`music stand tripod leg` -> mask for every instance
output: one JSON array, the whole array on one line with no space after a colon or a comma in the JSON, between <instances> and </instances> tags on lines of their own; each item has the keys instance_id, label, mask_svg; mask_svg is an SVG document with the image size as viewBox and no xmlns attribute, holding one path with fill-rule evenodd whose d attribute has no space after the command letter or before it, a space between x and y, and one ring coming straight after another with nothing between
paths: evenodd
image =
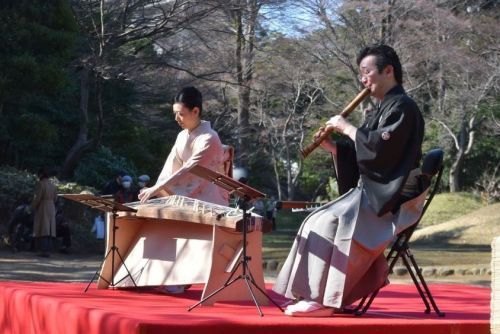
<instances>
[{"instance_id":1,"label":"music stand tripod leg","mask_svg":"<svg viewBox=\"0 0 500 334\"><path fill-rule=\"evenodd\" d=\"M190 311L201 304L217 294L217 293L221 291L225 288L229 286L236 281L241 278L240 275L239 275L233 279L233 277L236 272L242 263L241 261L240 261L231 272L228 278L224 284L220 287L198 302L188 308L188 311Z\"/></svg>"},{"instance_id":2,"label":"music stand tripod leg","mask_svg":"<svg viewBox=\"0 0 500 334\"><path fill-rule=\"evenodd\" d=\"M131 273L126 265L124 260L118 248L116 246L116 253L118 256L127 273L126 275L116 282L114 282L113 286L117 285L118 284L122 281L128 277L130 277L131 280L134 285L135 289L136 288L138 287Z\"/></svg>"},{"instance_id":3,"label":"music stand tripod leg","mask_svg":"<svg viewBox=\"0 0 500 334\"><path fill-rule=\"evenodd\" d=\"M256 299L254 291L253 291L250 282L249 284L249 279L248 275L245 275L242 277L246 284L252 298L256 306L260 316L262 317L264 315L259 304L258 303L257 299Z\"/></svg>"},{"instance_id":4,"label":"music stand tripod leg","mask_svg":"<svg viewBox=\"0 0 500 334\"><path fill-rule=\"evenodd\" d=\"M284 312L284 309L269 296L265 290L258 286L251 272L249 266L247 269L250 279L250 283L256 288L270 301L283 312Z\"/></svg>"},{"instance_id":5,"label":"music stand tripod leg","mask_svg":"<svg viewBox=\"0 0 500 334\"><path fill-rule=\"evenodd\" d=\"M102 279L109 285L111 285L111 282L106 279L99 274L99 273L102 269L103 265L105 261L111 252L112 250L111 248L107 253L96 271L93 276L84 290L84 292L87 292L90 286L96 277L100 277Z\"/></svg>"},{"instance_id":6,"label":"music stand tripod leg","mask_svg":"<svg viewBox=\"0 0 500 334\"><path fill-rule=\"evenodd\" d=\"M100 265L98 269L94 274L84 291L86 293L91 284L97 276L102 279L107 283L113 288L119 283L125 279L125 278L129 277L136 288L138 287L124 260L116 244L116 231L118 228L116 225L117 209L113 207L112 212L112 245L106 254ZM124 277L119 280L120 281L115 282L115 252L119 258L121 263L124 267L127 273ZM109 281L105 278L99 273L102 269L106 260L111 253L111 281Z\"/></svg>"},{"instance_id":7,"label":"music stand tripod leg","mask_svg":"<svg viewBox=\"0 0 500 334\"><path fill-rule=\"evenodd\" d=\"M247 256L246 248L247 246L247 233L250 214L247 212L248 200L244 199L241 199L240 206L243 211L243 238L241 259L238 264L231 273L227 281L219 288L192 306L187 309L190 311L238 280L243 279L247 287L251 297L257 308L260 316L264 316L251 285L253 285L268 299L283 312L285 311L266 294L262 288L258 287L250 271L248 264L251 258ZM231 280L240 265L242 266L242 274Z\"/></svg>"}]
</instances>

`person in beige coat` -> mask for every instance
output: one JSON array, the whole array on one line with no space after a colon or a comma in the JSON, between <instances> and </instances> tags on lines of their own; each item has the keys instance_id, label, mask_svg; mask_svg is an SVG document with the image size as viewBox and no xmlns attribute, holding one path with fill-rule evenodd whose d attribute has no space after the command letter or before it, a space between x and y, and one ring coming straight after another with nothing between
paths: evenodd
<instances>
[{"instance_id":1,"label":"person in beige coat","mask_svg":"<svg viewBox=\"0 0 500 334\"><path fill-rule=\"evenodd\" d=\"M35 243L37 247L42 252L38 254L44 257L48 257L51 246L51 240L56 237L56 209L55 205L57 198L57 187L48 179L48 174L44 169L40 169L37 173L39 180L35 188L35 193L33 201L31 205L34 211L33 237L35 238Z\"/></svg>"}]
</instances>

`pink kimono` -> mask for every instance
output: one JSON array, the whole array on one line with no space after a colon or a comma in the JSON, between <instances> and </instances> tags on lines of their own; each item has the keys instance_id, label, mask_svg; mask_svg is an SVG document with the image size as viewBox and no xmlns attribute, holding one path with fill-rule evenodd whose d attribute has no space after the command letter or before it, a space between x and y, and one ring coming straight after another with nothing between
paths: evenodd
<instances>
[{"instance_id":1,"label":"pink kimono","mask_svg":"<svg viewBox=\"0 0 500 334\"><path fill-rule=\"evenodd\" d=\"M188 170L193 165L198 164L224 174L224 151L223 146L217 134L211 127L210 122L202 121L199 126L189 133L186 129L180 132L156 183L164 191L163 195L170 195L175 194L197 199L221 205L227 206L229 196L227 191L208 181L190 173Z\"/></svg>"}]
</instances>

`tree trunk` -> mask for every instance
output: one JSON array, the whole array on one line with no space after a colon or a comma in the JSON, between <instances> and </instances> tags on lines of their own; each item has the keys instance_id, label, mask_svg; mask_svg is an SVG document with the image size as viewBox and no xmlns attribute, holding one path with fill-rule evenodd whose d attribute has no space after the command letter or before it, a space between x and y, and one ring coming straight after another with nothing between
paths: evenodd
<instances>
[{"instance_id":1,"label":"tree trunk","mask_svg":"<svg viewBox=\"0 0 500 334\"><path fill-rule=\"evenodd\" d=\"M380 28L380 40L382 43L390 45L393 44L393 30L394 26L392 14L392 8L395 4L395 0L394 0L387 1L386 15L382 18L382 20Z\"/></svg>"},{"instance_id":2,"label":"tree trunk","mask_svg":"<svg viewBox=\"0 0 500 334\"><path fill-rule=\"evenodd\" d=\"M280 184L280 177L278 167L278 160L274 151L272 151L272 155L273 159L272 158L273 163L273 167L276 181L276 183L278 198L280 200L283 198L282 195Z\"/></svg>"},{"instance_id":3,"label":"tree trunk","mask_svg":"<svg viewBox=\"0 0 500 334\"><path fill-rule=\"evenodd\" d=\"M295 114L297 103L297 99L300 95L300 88L296 95L297 98L294 102L293 112L289 114L283 128L282 135L282 141L285 145L286 168L287 178L287 200L294 200L294 193L295 187L292 172L292 161L289 147L287 144L287 137L288 127L292 118Z\"/></svg>"},{"instance_id":4,"label":"tree trunk","mask_svg":"<svg viewBox=\"0 0 500 334\"><path fill-rule=\"evenodd\" d=\"M237 132L237 143L236 154L235 159L238 166L246 168L247 167L245 163L243 157L245 154L244 149L244 145L242 123L245 118L245 112L244 107L242 104L242 95L243 73L243 65L242 54L244 39L243 33L242 12L241 8L238 8L234 14L234 22L236 30L235 63L236 77L238 85L238 105Z\"/></svg>"},{"instance_id":5,"label":"tree trunk","mask_svg":"<svg viewBox=\"0 0 500 334\"><path fill-rule=\"evenodd\" d=\"M292 170L287 170L287 188L288 194L287 196L288 200L293 200L294 198L294 192L295 188L293 182L293 177L291 171Z\"/></svg>"},{"instance_id":6,"label":"tree trunk","mask_svg":"<svg viewBox=\"0 0 500 334\"><path fill-rule=\"evenodd\" d=\"M464 152L461 148L455 156L455 159L450 169L449 177L450 191L451 192L458 192L460 189L460 171L465 155L464 156Z\"/></svg>"},{"instance_id":7,"label":"tree trunk","mask_svg":"<svg viewBox=\"0 0 500 334\"><path fill-rule=\"evenodd\" d=\"M249 141L251 140L250 135L249 113L250 97L250 88L245 86L240 85L238 88L238 96L239 100L238 111L238 139L239 153L237 158L238 166L246 168L248 167L249 151L248 149L250 148Z\"/></svg>"},{"instance_id":8,"label":"tree trunk","mask_svg":"<svg viewBox=\"0 0 500 334\"><path fill-rule=\"evenodd\" d=\"M79 107L80 121L80 129L76 140L66 156L61 173L61 179L68 179L72 177L76 168L84 153L89 147L91 143L88 139L88 113L89 91L89 69L85 67L81 71L80 90L80 103Z\"/></svg>"},{"instance_id":9,"label":"tree trunk","mask_svg":"<svg viewBox=\"0 0 500 334\"><path fill-rule=\"evenodd\" d=\"M96 94L98 111L97 116L97 123L96 132L95 136L92 141L92 147L95 148L99 146L102 138L103 127L104 111L102 101L102 93L103 89L102 84L102 80L100 77L96 78Z\"/></svg>"},{"instance_id":10,"label":"tree trunk","mask_svg":"<svg viewBox=\"0 0 500 334\"><path fill-rule=\"evenodd\" d=\"M462 124L461 129L457 138L456 142L457 152L455 156L455 160L452 165L450 171L449 177L450 185L450 192L458 192L460 189L460 174L461 168L465 159L470 153L472 149L475 137L475 132L474 128L478 125L475 120L476 120L476 112L472 112L472 115L468 121L464 120Z\"/></svg>"},{"instance_id":11,"label":"tree trunk","mask_svg":"<svg viewBox=\"0 0 500 334\"><path fill-rule=\"evenodd\" d=\"M248 161L252 148L249 144L251 139L250 136L250 125L249 121L251 88L253 75L255 28L257 21L257 17L260 7L257 1L249 1L247 4L244 0L245 5L238 8L234 14L234 22L236 30L236 47L235 51L236 65L236 73L238 85L238 145L236 159L239 166L244 168L248 167Z\"/></svg>"}]
</instances>

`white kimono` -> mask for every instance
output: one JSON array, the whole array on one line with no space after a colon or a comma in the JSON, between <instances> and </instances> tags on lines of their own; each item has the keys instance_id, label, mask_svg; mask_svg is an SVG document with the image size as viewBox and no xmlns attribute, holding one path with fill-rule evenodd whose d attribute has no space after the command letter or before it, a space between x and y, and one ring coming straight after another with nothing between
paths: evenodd
<instances>
[{"instance_id":1,"label":"white kimono","mask_svg":"<svg viewBox=\"0 0 500 334\"><path fill-rule=\"evenodd\" d=\"M189 133L187 128L180 132L156 183L156 185L167 193L185 196L221 205L227 206L229 195L227 191L212 183L193 174L188 171L189 168L196 164L224 174L224 152L222 144L217 134L211 127L210 122L205 121L201 121L200 125Z\"/></svg>"}]
</instances>

